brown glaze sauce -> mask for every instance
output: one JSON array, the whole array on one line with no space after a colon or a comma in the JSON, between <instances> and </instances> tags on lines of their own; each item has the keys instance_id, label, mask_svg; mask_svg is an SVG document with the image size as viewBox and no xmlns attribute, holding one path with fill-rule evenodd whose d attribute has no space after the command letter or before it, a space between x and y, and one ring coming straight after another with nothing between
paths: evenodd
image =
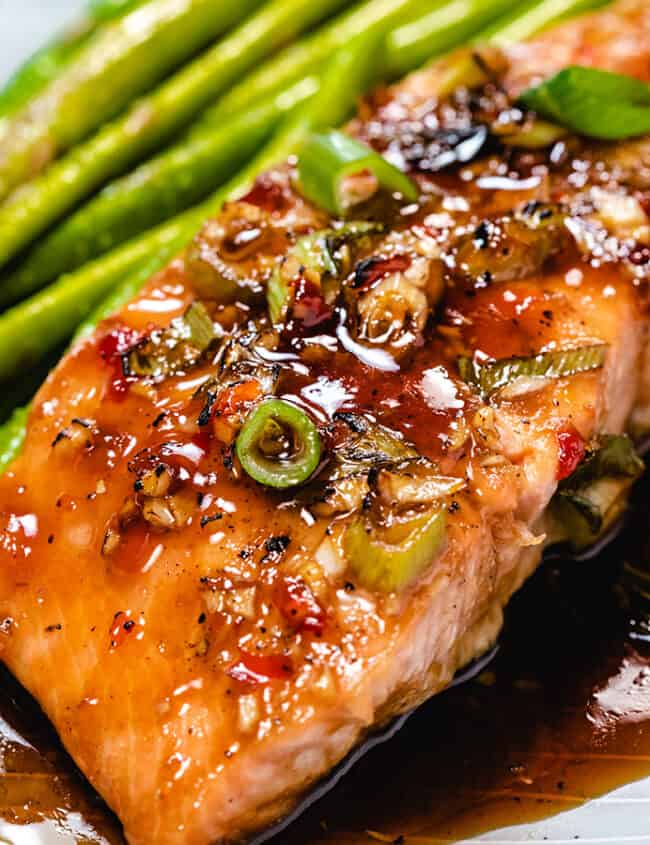
<instances>
[{"instance_id":1,"label":"brown glaze sauce","mask_svg":"<svg viewBox=\"0 0 650 845\"><path fill-rule=\"evenodd\" d=\"M620 586L620 562L650 563L644 526L650 481L639 488L627 530L593 561L549 560L510 605L499 654L478 679L440 695L421 708L394 739L368 754L337 787L276 840L284 845L390 842L418 845L451 843L504 827L540 820L571 809L627 783L648 777L637 791L650 797L650 630L644 622L642 604ZM15 843L98 843L123 844L118 823L75 769L40 710L4 669L0 702L0 841ZM615 807L618 814L643 813L645 804ZM585 832L575 828L577 840Z\"/></svg>"},{"instance_id":2,"label":"brown glaze sauce","mask_svg":"<svg viewBox=\"0 0 650 845\"><path fill-rule=\"evenodd\" d=\"M206 688L206 700L224 699L232 691L296 674L295 714L312 693L307 683L319 646L373 648L366 616L348 636L338 621L326 624L324 608L341 601L340 590L319 605L311 595L299 603L290 577L285 579L268 543L289 535L293 522L280 495L263 493L251 481L229 478L229 450L202 431L196 391L211 367L201 366L145 393L115 365L121 341L100 336L68 357L44 393L30 436L48 449L61 442L46 408L57 408L53 393L79 395L80 414L94 417L89 424L74 418L77 444L96 425L95 439L70 458L65 452L50 462L52 488L26 490L10 472L2 485L12 505L3 539L12 564L5 577L35 587L38 562L48 558L58 525L79 551L77 559L57 563L69 567L71 590L76 571L97 580L94 595L102 595L102 623L90 629L89 641L135 667L138 654L178 667L173 696ZM419 843L450 842L502 825L557 812L650 771L650 740L643 703L630 691L643 686L645 659L640 642L629 651L627 623L612 589L621 547L605 562L562 568L547 566L513 606L500 658L479 680L436 699L413 718L399 739L368 757L336 791L279 839L284 843L391 841ZM299 333L289 328L272 354L284 357L277 395L308 405L334 446L337 442L336 411L364 413L401 432L426 456L459 465L464 455L448 448L451 426L474 410L476 401L451 366L460 353L497 358L538 352L542 341L592 342L585 325L609 337L594 315L612 291L623 297L637 274L613 263L629 256L588 262L572 251L545 272L541 287L538 267L492 287L482 271L465 280L461 261L435 330L419 332L407 358L396 363L403 348L373 349L383 362L365 360L372 350L347 331L345 289L338 314L315 309ZM7 679L4 770L0 788L9 825L40 825L52 841L120 842L116 826L80 780L26 698ZM487 162L475 173L463 170L452 179L430 180L431 199L400 227L388 222L399 241L384 259L397 261L407 247L408 230L421 225L444 242L451 232L481 242L482 216L503 213L499 204L558 201L573 166L556 175L552 197L543 191L548 167L535 172L535 162ZM183 533L160 535L128 519L121 508L138 489L137 467L151 459L183 482L194 509ZM126 329L139 333L182 313L192 298L192 278L184 279L181 261L123 313ZM214 619L205 620L204 595L230 589L210 567L210 545L221 545L228 578L245 588L254 582L263 594L256 609L236 624L214 604ZM125 516L124 539L98 565L96 550L109 540L118 514ZM99 699L85 696L79 735L104 729L92 709ZM191 749L185 759L175 753L168 757L170 794L192 760ZM140 610L148 581L160 604L150 617ZM291 538L295 546L308 540L314 523L304 519ZM296 601L306 614L299 627L285 624ZM202 660L211 644L223 646L209 672ZM103 666L93 666L89 689L101 688ZM569 298L570 275L580 274L581 292ZM0 827L0 837L21 842L20 832ZM222 751L229 761L251 737ZM309 312L313 292L306 289L301 306ZM158 697L138 678L140 695ZM13 510L24 494L28 512ZM238 525L247 542L242 547L235 533ZM268 730L280 730L283 723L275 718ZM136 596L138 604L122 604L127 595ZM228 719L234 725L235 707L228 705ZM62 629L48 620L47 634ZM150 717L144 697L140 715ZM494 222L509 227L511 216Z\"/></svg>"}]
</instances>

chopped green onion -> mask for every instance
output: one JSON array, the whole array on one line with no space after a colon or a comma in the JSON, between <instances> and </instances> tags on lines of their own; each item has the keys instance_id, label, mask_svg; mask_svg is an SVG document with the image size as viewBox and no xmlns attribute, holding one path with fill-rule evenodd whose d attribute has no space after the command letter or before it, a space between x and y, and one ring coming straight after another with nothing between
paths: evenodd
<instances>
[{"instance_id":1,"label":"chopped green onion","mask_svg":"<svg viewBox=\"0 0 650 845\"><path fill-rule=\"evenodd\" d=\"M346 530L343 539L344 552L354 574L363 586L369 589L387 593L403 589L413 583L432 562L441 549L445 536L446 512L444 508L436 508L419 514L393 520L389 526L377 526L363 517L352 522Z\"/></svg>"},{"instance_id":2,"label":"chopped green onion","mask_svg":"<svg viewBox=\"0 0 650 845\"><path fill-rule=\"evenodd\" d=\"M257 482L269 487L284 489L296 486L306 481L316 469L321 459L322 445L318 430L312 421L302 410L284 400L272 399L266 401L253 410L245 422L236 442L237 457L246 473Z\"/></svg>"},{"instance_id":3,"label":"chopped green onion","mask_svg":"<svg viewBox=\"0 0 650 845\"><path fill-rule=\"evenodd\" d=\"M592 450L571 476L561 482L553 502L553 512L556 520L562 527L563 532L575 548L581 549L594 543L622 513L627 503L627 493L631 485L643 472L644 464L635 451L631 440L626 435L605 435L600 440L596 449Z\"/></svg>"},{"instance_id":4,"label":"chopped green onion","mask_svg":"<svg viewBox=\"0 0 650 845\"><path fill-rule=\"evenodd\" d=\"M525 149L542 149L553 145L567 135L567 130L561 126L536 118L534 121L509 134L501 136L501 141L508 146Z\"/></svg>"},{"instance_id":5,"label":"chopped green onion","mask_svg":"<svg viewBox=\"0 0 650 845\"><path fill-rule=\"evenodd\" d=\"M481 364L468 357L459 358L458 363L461 379L477 387L485 399L506 385L521 377L562 378L601 368L604 364L607 348L605 343L581 348L552 350L532 357L514 357Z\"/></svg>"},{"instance_id":6,"label":"chopped green onion","mask_svg":"<svg viewBox=\"0 0 650 845\"><path fill-rule=\"evenodd\" d=\"M277 266L267 284L267 306L271 322L275 325L283 322L286 317L291 298L291 292L289 284L283 275L281 266Z\"/></svg>"},{"instance_id":7,"label":"chopped green onion","mask_svg":"<svg viewBox=\"0 0 650 845\"><path fill-rule=\"evenodd\" d=\"M204 305L196 300L188 308L182 317L174 319L167 328L154 330L127 354L126 360L128 372L136 376L153 378L159 380L195 366L216 337L215 327Z\"/></svg>"},{"instance_id":8,"label":"chopped green onion","mask_svg":"<svg viewBox=\"0 0 650 845\"><path fill-rule=\"evenodd\" d=\"M301 150L298 162L298 178L301 191L312 202L333 214L345 215L355 206L368 199L370 195L363 190L359 192L355 177L369 176L376 183L376 187L400 194L404 199L412 202L418 199L418 188L412 180L371 148L339 131L331 131L312 134Z\"/></svg>"},{"instance_id":9,"label":"chopped green onion","mask_svg":"<svg viewBox=\"0 0 650 845\"><path fill-rule=\"evenodd\" d=\"M194 301L186 311L182 318L182 320L187 330L188 338L191 342L193 346L201 352L205 351L215 337L215 330L213 322L208 313L204 305L198 301Z\"/></svg>"},{"instance_id":10,"label":"chopped green onion","mask_svg":"<svg viewBox=\"0 0 650 845\"><path fill-rule=\"evenodd\" d=\"M381 224L363 221L352 221L336 229L330 228L314 232L299 239L289 251L287 257L295 256L305 269L335 278L341 273L342 257L341 248L351 241L358 240L370 235L383 232L385 227ZM269 314L273 323L280 323L286 316L291 300L291 286L283 276L282 265L277 265L267 285L267 302Z\"/></svg>"},{"instance_id":11,"label":"chopped green onion","mask_svg":"<svg viewBox=\"0 0 650 845\"><path fill-rule=\"evenodd\" d=\"M588 67L572 66L561 71L550 79L523 93L520 100L523 105L551 121L562 125L579 134L602 140L619 140L639 136L650 132L650 85L632 77Z\"/></svg>"}]
</instances>

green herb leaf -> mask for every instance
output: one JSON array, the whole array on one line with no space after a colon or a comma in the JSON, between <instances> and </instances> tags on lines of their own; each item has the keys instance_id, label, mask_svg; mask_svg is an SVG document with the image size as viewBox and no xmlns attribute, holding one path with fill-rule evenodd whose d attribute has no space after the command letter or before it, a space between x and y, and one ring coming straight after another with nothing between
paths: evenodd
<instances>
[{"instance_id":1,"label":"green herb leaf","mask_svg":"<svg viewBox=\"0 0 650 845\"><path fill-rule=\"evenodd\" d=\"M619 140L643 135L650 132L650 85L632 77L588 67L572 66L561 71L550 79L524 93L520 98L521 103L541 116L567 127L576 133L603 140Z\"/></svg>"}]
</instances>

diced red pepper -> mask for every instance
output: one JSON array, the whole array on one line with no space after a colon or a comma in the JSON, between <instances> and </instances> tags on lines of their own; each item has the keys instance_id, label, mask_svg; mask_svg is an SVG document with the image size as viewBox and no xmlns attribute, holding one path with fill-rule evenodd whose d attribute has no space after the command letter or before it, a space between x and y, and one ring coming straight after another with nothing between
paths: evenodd
<instances>
[{"instance_id":1,"label":"diced red pepper","mask_svg":"<svg viewBox=\"0 0 650 845\"><path fill-rule=\"evenodd\" d=\"M323 633L326 617L325 612L316 599L308 585L301 578L287 577L282 579L276 587L274 594L274 601L281 614L296 630L310 632L319 636Z\"/></svg>"},{"instance_id":2,"label":"diced red pepper","mask_svg":"<svg viewBox=\"0 0 650 845\"><path fill-rule=\"evenodd\" d=\"M269 175L261 175L255 182L252 188L241 198L241 202L249 203L258 207L270 213L277 212L283 209L287 199L283 187L274 180Z\"/></svg>"},{"instance_id":3,"label":"diced red pepper","mask_svg":"<svg viewBox=\"0 0 650 845\"><path fill-rule=\"evenodd\" d=\"M333 309L326 304L319 287L308 279L301 277L296 284L292 312L292 317L299 322L306 328L313 328L329 320L333 314Z\"/></svg>"},{"instance_id":4,"label":"diced red pepper","mask_svg":"<svg viewBox=\"0 0 650 845\"><path fill-rule=\"evenodd\" d=\"M238 682L254 685L268 684L273 680L284 680L293 674L293 667L290 658L280 655L260 655L252 654L240 648L240 660L228 668L227 675Z\"/></svg>"},{"instance_id":5,"label":"diced red pepper","mask_svg":"<svg viewBox=\"0 0 650 845\"><path fill-rule=\"evenodd\" d=\"M120 543L116 551L111 557L111 569L126 573L137 573L142 572L152 552L152 537L147 523L137 522L122 530Z\"/></svg>"},{"instance_id":6,"label":"diced red pepper","mask_svg":"<svg viewBox=\"0 0 650 845\"><path fill-rule=\"evenodd\" d=\"M586 448L584 440L573 426L567 426L556 433L559 448L558 455L557 480L560 481L570 476L577 468L585 456Z\"/></svg>"},{"instance_id":7,"label":"diced red pepper","mask_svg":"<svg viewBox=\"0 0 650 845\"><path fill-rule=\"evenodd\" d=\"M210 432L204 429L193 435L191 439L194 444L206 454L209 453L211 445L211 439Z\"/></svg>"},{"instance_id":8,"label":"diced red pepper","mask_svg":"<svg viewBox=\"0 0 650 845\"><path fill-rule=\"evenodd\" d=\"M129 390L130 384L134 382L135 378L125 375L122 363L122 356L139 343L142 338L140 333L127 327L122 326L112 331L102 338L99 345L99 351L102 358L107 361L113 372L109 390L113 400L120 401L124 399Z\"/></svg>"}]
</instances>

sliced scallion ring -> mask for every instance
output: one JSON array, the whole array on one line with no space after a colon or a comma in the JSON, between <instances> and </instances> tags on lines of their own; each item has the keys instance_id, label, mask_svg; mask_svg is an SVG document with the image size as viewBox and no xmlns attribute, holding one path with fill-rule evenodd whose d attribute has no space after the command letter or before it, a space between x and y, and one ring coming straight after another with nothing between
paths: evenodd
<instances>
[{"instance_id":1,"label":"sliced scallion ring","mask_svg":"<svg viewBox=\"0 0 650 845\"><path fill-rule=\"evenodd\" d=\"M246 420L236 441L236 454L245 472L256 481L266 486L281 489L293 487L305 482L317 468L321 458L322 444L317 428L308 415L294 405L280 399L271 399L264 402L251 412Z\"/></svg>"},{"instance_id":2,"label":"sliced scallion ring","mask_svg":"<svg viewBox=\"0 0 650 845\"><path fill-rule=\"evenodd\" d=\"M554 76L539 85L524 92L520 98L521 104L542 116L579 134L602 140L619 140L640 136L650 132L650 85L632 77L598 69L580 66L572 66L564 69Z\"/></svg>"},{"instance_id":3,"label":"sliced scallion ring","mask_svg":"<svg viewBox=\"0 0 650 845\"><path fill-rule=\"evenodd\" d=\"M601 368L604 364L607 348L606 343L570 349L551 350L532 357L514 357L481 364L470 358L464 357L458 360L460 374L464 381L475 386L486 399L499 389L521 377L562 378Z\"/></svg>"},{"instance_id":4,"label":"sliced scallion ring","mask_svg":"<svg viewBox=\"0 0 650 845\"><path fill-rule=\"evenodd\" d=\"M358 195L352 185L352 177L368 174L375 180L378 187L400 195L410 203L418 199L418 188L412 180L371 148L339 131L332 131L313 133L301 149L298 162L298 180L302 193L315 204L333 214L342 216L368 197L364 194Z\"/></svg>"}]
</instances>

